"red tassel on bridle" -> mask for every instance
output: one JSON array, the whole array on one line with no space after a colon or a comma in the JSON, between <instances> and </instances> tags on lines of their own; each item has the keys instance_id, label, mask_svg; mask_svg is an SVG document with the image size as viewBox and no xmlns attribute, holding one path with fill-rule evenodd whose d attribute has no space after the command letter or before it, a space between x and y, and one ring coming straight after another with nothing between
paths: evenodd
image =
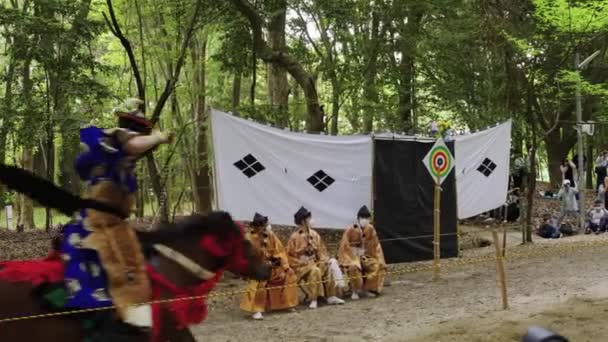
<instances>
[{"instance_id":1,"label":"red tassel on bridle","mask_svg":"<svg viewBox=\"0 0 608 342\"><path fill-rule=\"evenodd\" d=\"M246 257L242 241L244 237L244 228L241 223L237 222L240 231L236 233L233 232L223 239L221 239L217 236L213 235L208 235L202 238L200 244L201 248L216 258L225 258L229 256L229 258L226 262L226 268L236 273L246 273L249 265L249 262Z\"/></svg>"}]
</instances>

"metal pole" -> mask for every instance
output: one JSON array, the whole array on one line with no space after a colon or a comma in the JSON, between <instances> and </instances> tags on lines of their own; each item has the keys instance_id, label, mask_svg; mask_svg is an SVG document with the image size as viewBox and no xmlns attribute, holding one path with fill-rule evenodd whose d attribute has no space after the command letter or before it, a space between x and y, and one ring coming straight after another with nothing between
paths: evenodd
<instances>
[{"instance_id":1,"label":"metal pole","mask_svg":"<svg viewBox=\"0 0 608 342\"><path fill-rule=\"evenodd\" d=\"M580 81L577 81L576 90L576 119L578 154L578 164L577 168L578 180L577 179L578 184L577 188L579 192L579 227L580 231L584 231L584 219L585 215L584 202L584 174L585 174L583 165L584 155L584 151L582 129L582 111L581 88ZM575 53L575 69L580 71L580 57L579 53Z\"/></svg>"}]
</instances>

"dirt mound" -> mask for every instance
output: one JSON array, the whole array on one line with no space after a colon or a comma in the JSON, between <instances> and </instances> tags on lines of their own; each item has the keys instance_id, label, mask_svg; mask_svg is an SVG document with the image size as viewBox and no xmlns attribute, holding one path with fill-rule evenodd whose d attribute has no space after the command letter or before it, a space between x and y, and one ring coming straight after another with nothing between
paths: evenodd
<instances>
[{"instance_id":1,"label":"dirt mound","mask_svg":"<svg viewBox=\"0 0 608 342\"><path fill-rule=\"evenodd\" d=\"M485 318L473 320L461 320L440 324L436 331L428 335L411 340L412 342L433 341L441 342L456 341L465 341L480 342L485 341L502 342L521 341L522 336L530 326L540 326L566 337L571 341L598 341L605 340L608 335L608 327L605 323L604 317L608 307L608 299L601 299L573 298L563 304L555 305L544 311L522 315L506 314L492 314Z\"/></svg>"}]
</instances>

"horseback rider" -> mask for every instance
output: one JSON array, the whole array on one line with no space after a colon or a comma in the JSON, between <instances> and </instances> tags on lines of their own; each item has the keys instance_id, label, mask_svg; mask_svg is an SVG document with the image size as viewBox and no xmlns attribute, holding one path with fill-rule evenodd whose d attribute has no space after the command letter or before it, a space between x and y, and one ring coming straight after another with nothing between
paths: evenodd
<instances>
[{"instance_id":1,"label":"horseback rider","mask_svg":"<svg viewBox=\"0 0 608 342\"><path fill-rule=\"evenodd\" d=\"M144 103L138 99L128 99L123 108L114 111L118 118L118 128L105 129L90 126L80 130L80 139L83 150L77 158L75 166L80 178L86 182L86 189L83 197L105 203L116 211L111 213L90 209L81 210L63 230L63 237L60 249L65 263L65 283L68 295L67 307L79 309L97 308L114 305L122 322L127 324L132 333L147 334L152 325L151 305L134 306L135 304L146 303L151 299L151 289L145 270L145 261L133 227L127 220L135 202L136 180L134 172L136 160L141 156L159 145L170 141L170 136L157 132L151 132L152 124L143 114Z\"/></svg>"}]
</instances>

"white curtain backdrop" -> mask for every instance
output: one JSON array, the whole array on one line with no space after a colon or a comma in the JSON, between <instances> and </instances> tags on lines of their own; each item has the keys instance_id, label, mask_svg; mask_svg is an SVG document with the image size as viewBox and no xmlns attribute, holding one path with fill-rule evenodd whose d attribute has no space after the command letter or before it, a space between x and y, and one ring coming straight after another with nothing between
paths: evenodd
<instances>
[{"instance_id":1,"label":"white curtain backdrop","mask_svg":"<svg viewBox=\"0 0 608 342\"><path fill-rule=\"evenodd\" d=\"M508 192L510 163L510 142L512 122L510 120L493 128L469 135L455 137L455 165L458 207L458 219L465 219L497 208L505 204Z\"/></svg>"},{"instance_id":2,"label":"white curtain backdrop","mask_svg":"<svg viewBox=\"0 0 608 342\"><path fill-rule=\"evenodd\" d=\"M230 212L237 220L251 220L255 212L268 216L272 224L294 225L293 215L302 205L312 212L314 225L320 228L343 228L354 222L357 211L363 205L371 206L372 140L369 136L331 136L296 133L270 127L239 118L216 110L211 111L211 120L216 177L218 208Z\"/></svg>"}]
</instances>

